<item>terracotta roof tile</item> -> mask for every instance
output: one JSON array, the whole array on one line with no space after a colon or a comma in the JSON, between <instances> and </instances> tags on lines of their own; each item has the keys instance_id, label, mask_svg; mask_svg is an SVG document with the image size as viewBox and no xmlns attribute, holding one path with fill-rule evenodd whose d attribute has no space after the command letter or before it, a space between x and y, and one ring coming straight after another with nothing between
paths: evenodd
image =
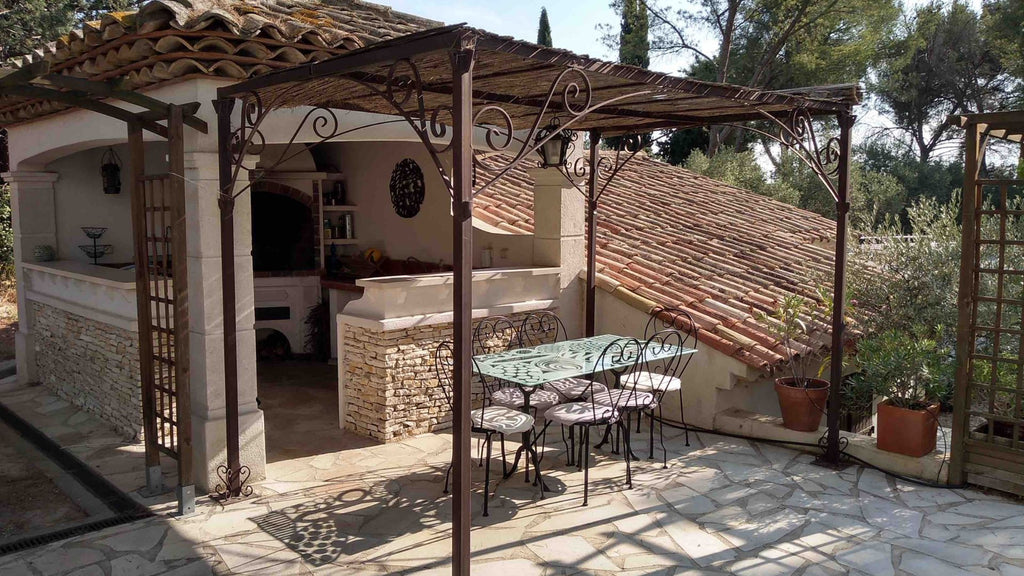
<instances>
[{"instance_id":1,"label":"terracotta roof tile","mask_svg":"<svg viewBox=\"0 0 1024 576\"><path fill-rule=\"evenodd\" d=\"M795 293L814 298L812 279L831 270L833 254L827 244L834 239L834 222L820 216L640 155L623 169L605 192L598 215L598 272L637 295L662 305L679 306L692 314L701 331L702 342L757 369L770 371L784 360L785 351L762 313L770 313L786 295ZM490 224L526 234L533 233L532 218L525 218L532 210L532 180L524 169L515 169L476 200L478 218ZM827 318L813 318L808 322L813 332L796 344L799 353L821 352L829 343Z\"/></svg>"},{"instance_id":2,"label":"terracotta roof tile","mask_svg":"<svg viewBox=\"0 0 1024 576\"><path fill-rule=\"evenodd\" d=\"M398 12L386 6L359 0L154 0L144 4L138 12L112 13L10 62L16 67L35 61L49 61L51 72L99 80L124 77L129 88L137 89L195 74L234 79L246 79L274 69L323 59L339 53L422 30L440 26L440 22ZM0 100L0 125L9 125L63 110L62 104L6 97Z\"/></svg>"}]
</instances>

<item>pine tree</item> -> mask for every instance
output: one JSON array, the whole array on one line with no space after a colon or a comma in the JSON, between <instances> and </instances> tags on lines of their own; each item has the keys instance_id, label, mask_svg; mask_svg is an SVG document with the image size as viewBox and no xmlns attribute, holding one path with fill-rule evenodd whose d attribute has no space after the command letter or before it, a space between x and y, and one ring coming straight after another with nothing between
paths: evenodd
<instances>
[{"instance_id":1,"label":"pine tree","mask_svg":"<svg viewBox=\"0 0 1024 576\"><path fill-rule=\"evenodd\" d=\"M649 53L650 45L648 35L648 14L646 5L640 0L623 0L622 4L619 52L619 62L644 68L649 67Z\"/></svg>"},{"instance_id":2,"label":"pine tree","mask_svg":"<svg viewBox=\"0 0 1024 576\"><path fill-rule=\"evenodd\" d=\"M550 25L546 8L542 8L539 21L537 44L543 46L552 47L553 45Z\"/></svg>"}]
</instances>

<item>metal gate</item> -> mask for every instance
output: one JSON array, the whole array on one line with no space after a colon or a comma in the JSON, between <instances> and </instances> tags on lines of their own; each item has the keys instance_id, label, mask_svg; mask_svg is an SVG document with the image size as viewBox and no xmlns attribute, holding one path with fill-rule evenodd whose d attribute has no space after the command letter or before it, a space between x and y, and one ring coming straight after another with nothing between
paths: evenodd
<instances>
[{"instance_id":1,"label":"metal gate","mask_svg":"<svg viewBox=\"0 0 1024 576\"><path fill-rule=\"evenodd\" d=\"M162 491L161 453L178 461L179 511L185 515L194 509L194 482L192 476L192 436L189 377L189 324L185 209L183 177L183 154L175 152L177 142L171 129L171 173L153 176L141 176L141 167L133 167L135 182L132 191L133 228L135 244L136 283L142 392L147 469L147 487L150 492Z\"/></svg>"},{"instance_id":2,"label":"metal gate","mask_svg":"<svg viewBox=\"0 0 1024 576\"><path fill-rule=\"evenodd\" d=\"M963 210L963 246L959 308L958 353L959 363L956 382L953 457L951 464L951 480L967 482L1024 494L1024 180L979 178L979 158L983 154L986 129L983 125L968 125L966 171Z\"/></svg>"}]
</instances>

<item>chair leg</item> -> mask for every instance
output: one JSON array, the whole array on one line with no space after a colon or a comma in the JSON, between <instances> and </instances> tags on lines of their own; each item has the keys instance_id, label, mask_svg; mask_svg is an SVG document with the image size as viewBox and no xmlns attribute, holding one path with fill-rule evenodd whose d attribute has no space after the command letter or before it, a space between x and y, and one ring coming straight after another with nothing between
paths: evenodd
<instances>
[{"instance_id":1,"label":"chair leg","mask_svg":"<svg viewBox=\"0 0 1024 576\"><path fill-rule=\"evenodd\" d=\"M581 425L580 427L579 436L580 440L577 453L576 454L576 463L578 471L583 469L584 452L590 449L588 442L589 442L589 429ZM587 440L584 441L584 436Z\"/></svg>"},{"instance_id":2,"label":"chair leg","mask_svg":"<svg viewBox=\"0 0 1024 576\"><path fill-rule=\"evenodd\" d=\"M583 506L588 506L589 475L589 460L590 456L589 443L589 438L590 426L581 427L581 453L582 465L584 473L584 491Z\"/></svg>"},{"instance_id":3,"label":"chair leg","mask_svg":"<svg viewBox=\"0 0 1024 576\"><path fill-rule=\"evenodd\" d=\"M449 485L450 475L453 468L453 462L451 462L447 468L443 493L448 495L449 491Z\"/></svg>"},{"instance_id":4,"label":"chair leg","mask_svg":"<svg viewBox=\"0 0 1024 576\"><path fill-rule=\"evenodd\" d=\"M632 456L631 458L630 433L630 423L627 419L626 425L622 426L624 446L625 450L624 455L626 463L627 479L627 488L632 489L631 464Z\"/></svg>"},{"instance_id":5,"label":"chair leg","mask_svg":"<svg viewBox=\"0 0 1024 576\"><path fill-rule=\"evenodd\" d=\"M541 445L541 449L540 449L538 461L542 463L544 456L544 452L546 448L546 439L548 424L545 420L545 424L542 430Z\"/></svg>"},{"instance_id":6,"label":"chair leg","mask_svg":"<svg viewBox=\"0 0 1024 576\"><path fill-rule=\"evenodd\" d=\"M636 432L638 435L641 431L642 421L643 417L643 413L642 412L638 412L637 424L636 428Z\"/></svg>"},{"instance_id":7,"label":"chair leg","mask_svg":"<svg viewBox=\"0 0 1024 576\"><path fill-rule=\"evenodd\" d=\"M658 409L659 417L659 432L660 442L663 452L663 468L667 468L667 450L664 439L664 422L661 405L660 404ZM653 426L652 431L653 433Z\"/></svg>"},{"instance_id":8,"label":"chair leg","mask_svg":"<svg viewBox=\"0 0 1024 576\"><path fill-rule=\"evenodd\" d=\"M493 438L493 434L487 434L485 442L486 442L486 452L485 475L485 486L484 497L483 516L486 517L489 515L488 506L490 494L489 490L490 474L490 467L492 451Z\"/></svg>"},{"instance_id":9,"label":"chair leg","mask_svg":"<svg viewBox=\"0 0 1024 576\"><path fill-rule=\"evenodd\" d=\"M572 443L573 437L573 427L569 426L569 434L567 439L565 427L564 425L560 425L560 430L562 438L566 451L566 466L572 466L574 444Z\"/></svg>"},{"instance_id":10,"label":"chair leg","mask_svg":"<svg viewBox=\"0 0 1024 576\"><path fill-rule=\"evenodd\" d=\"M690 445L688 429L685 423L683 401L682 389L680 387L679 394L680 421L683 425L684 429L685 440L685 444L688 448Z\"/></svg>"},{"instance_id":11,"label":"chair leg","mask_svg":"<svg viewBox=\"0 0 1024 576\"><path fill-rule=\"evenodd\" d=\"M652 407L649 417L649 460L654 460L654 440L655 426L654 411ZM660 405L659 407L659 417L660 415Z\"/></svg>"},{"instance_id":12,"label":"chair leg","mask_svg":"<svg viewBox=\"0 0 1024 576\"><path fill-rule=\"evenodd\" d=\"M500 443L502 456L502 460L503 478L508 476L508 472L506 455L504 434L500 434Z\"/></svg>"}]
</instances>

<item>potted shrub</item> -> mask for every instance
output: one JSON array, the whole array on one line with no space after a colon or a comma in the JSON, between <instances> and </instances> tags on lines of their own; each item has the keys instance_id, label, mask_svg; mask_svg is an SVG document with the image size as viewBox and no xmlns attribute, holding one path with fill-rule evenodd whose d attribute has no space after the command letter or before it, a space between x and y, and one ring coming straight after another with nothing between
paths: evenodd
<instances>
[{"instance_id":1,"label":"potted shrub","mask_svg":"<svg viewBox=\"0 0 1024 576\"><path fill-rule=\"evenodd\" d=\"M808 311L809 303L804 297L791 295L786 297L772 316L766 320L776 328L776 334L786 347L786 362L785 375L775 379L775 388L778 398L784 426L789 429L797 431L817 431L825 413L830 384L827 380L810 376L815 373L809 369L809 364L814 358L806 355L801 356L794 351L794 341L799 335L807 333L807 327L803 317Z\"/></svg>"},{"instance_id":2,"label":"potted shrub","mask_svg":"<svg viewBox=\"0 0 1024 576\"><path fill-rule=\"evenodd\" d=\"M879 449L919 458L935 450L940 402L950 388L948 356L941 351L936 340L927 337L921 332L910 334L895 330L889 330L861 341L858 346L857 362L861 372L853 378L862 386L868 386L875 396L885 398L878 406L876 436Z\"/></svg>"}]
</instances>

